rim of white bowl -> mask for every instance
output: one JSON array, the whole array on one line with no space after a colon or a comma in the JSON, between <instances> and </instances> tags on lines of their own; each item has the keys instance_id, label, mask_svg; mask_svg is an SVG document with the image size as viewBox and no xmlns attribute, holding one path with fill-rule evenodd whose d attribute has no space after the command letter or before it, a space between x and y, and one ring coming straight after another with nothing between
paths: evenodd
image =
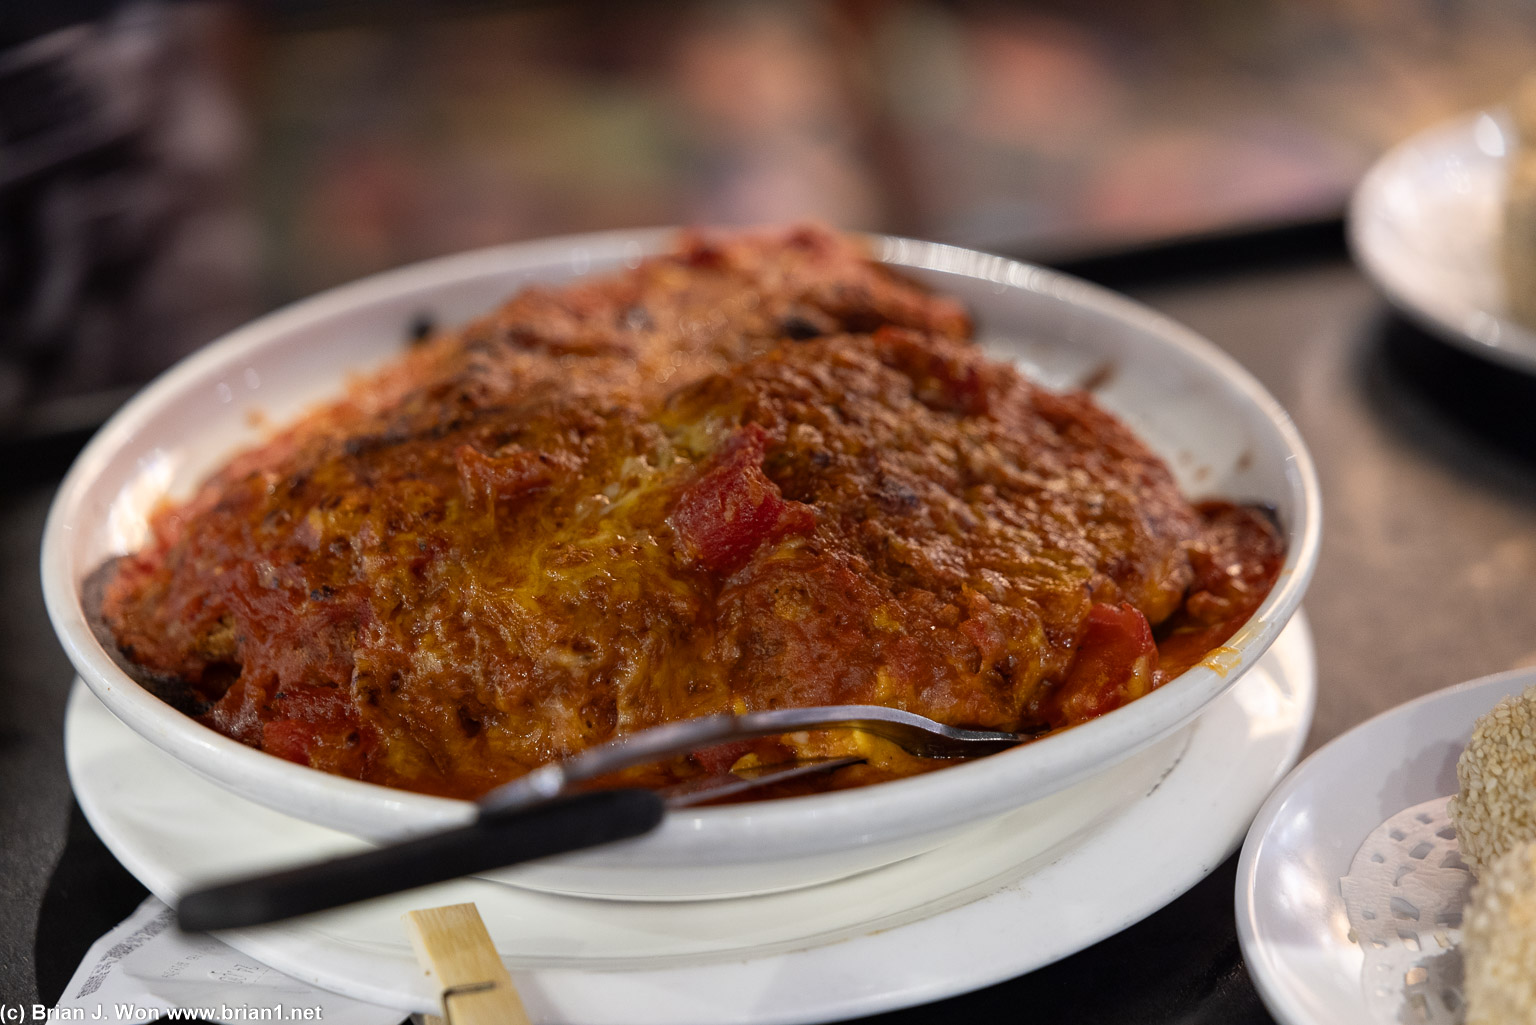
<instances>
[{"instance_id":1,"label":"rim of white bowl","mask_svg":"<svg viewBox=\"0 0 1536 1025\"><path fill-rule=\"evenodd\" d=\"M836 821L838 835L859 834L863 842L907 833L914 806L936 809L921 820L920 830L937 829L1004 810L1069 785L1145 747L1189 722L1265 652L1300 602L1316 564L1321 534L1321 504L1315 466L1289 414L1243 366L1197 333L1139 303L1088 282L1032 264L950 245L883 235L865 235L874 257L899 269L952 273L1030 292L1136 327L1210 369L1261 413L1288 452L1286 480L1296 521L1284 525L1289 547L1278 581L1258 610L1226 644L1241 653L1241 663L1222 674L1200 664L1125 708L1033 744L931 773L857 789L771 801L676 811L645 841L648 849L741 844L768 834L808 852L829 849L827 823ZM239 772L248 791L358 806L400 822L435 826L470 816L473 805L328 774L278 758L232 740L173 709L129 678L98 643L84 615L79 585L92 567L74 567L67 545L81 499L140 427L191 382L288 332L378 300L450 284L480 274L549 269L569 261L572 250L652 255L682 229L656 228L583 234L495 246L417 263L342 285L269 313L225 335L164 372L111 418L77 457L55 497L45 525L41 564L45 605L65 651L85 681L121 720L179 760L213 780Z\"/></svg>"}]
</instances>

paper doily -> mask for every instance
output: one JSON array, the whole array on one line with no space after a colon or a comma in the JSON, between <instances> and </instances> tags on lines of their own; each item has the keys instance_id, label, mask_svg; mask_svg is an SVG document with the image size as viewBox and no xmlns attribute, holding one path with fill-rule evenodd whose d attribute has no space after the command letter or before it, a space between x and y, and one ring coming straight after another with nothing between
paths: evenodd
<instances>
[{"instance_id":1,"label":"paper doily","mask_svg":"<svg viewBox=\"0 0 1536 1025\"><path fill-rule=\"evenodd\" d=\"M1454 826L1445 810L1449 797L1441 797L1404 810L1377 827L1362 844L1340 884L1354 940L1365 953L1361 984L1376 1021L1393 1025L1461 1025L1464 1017L1463 973L1460 949L1462 917L1474 879L1459 853Z\"/></svg>"}]
</instances>

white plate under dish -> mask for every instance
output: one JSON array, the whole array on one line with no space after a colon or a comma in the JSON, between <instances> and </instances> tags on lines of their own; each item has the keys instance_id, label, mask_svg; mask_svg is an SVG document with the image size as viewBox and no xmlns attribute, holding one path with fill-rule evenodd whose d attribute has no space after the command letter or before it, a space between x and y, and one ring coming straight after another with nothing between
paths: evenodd
<instances>
[{"instance_id":1,"label":"white plate under dish","mask_svg":"<svg viewBox=\"0 0 1536 1025\"><path fill-rule=\"evenodd\" d=\"M1385 154L1363 178L1352 199L1349 214L1350 245L1358 262L1399 309L1439 336L1481 356L1526 372L1536 372L1536 332L1509 317L1498 256L1509 158L1516 143L1512 127L1503 113L1486 111L1415 135Z\"/></svg>"},{"instance_id":2,"label":"white plate under dish","mask_svg":"<svg viewBox=\"0 0 1536 1025\"><path fill-rule=\"evenodd\" d=\"M1100 815L1123 803L1160 774L1162 766L1141 760L1147 774L1127 789L1118 763L1173 736L1254 665L1298 607L1315 565L1322 521L1316 477L1304 444L1284 411L1242 367L1207 341L1133 301L1057 273L969 250L896 238L870 237L874 256L963 301L977 317L980 344L1053 388L1097 380L1096 395L1168 462L1187 494L1266 504L1277 511L1288 548L1279 579L1259 610L1213 656L1146 696L1094 721L986 759L873 786L775 801L696 809L670 816L655 832L619 847L572 854L517 871L520 885L585 896L664 899L739 896L825 882L928 851L991 819L1099 776ZM83 610L82 581L106 559L142 545L150 512L168 495L180 497L237 450L261 438L249 415L255 407L276 423L339 391L348 375L396 356L409 324L426 313L443 325L466 322L532 282L564 282L637 264L645 253L667 251L673 232L612 232L510 245L427 262L338 288L252 322L177 365L121 410L86 447L61 486L45 527L42 562L44 597L60 640L82 678L120 720L206 778L270 808L376 840L453 825L473 817L471 805L317 772L237 743L184 716L129 679L96 640ZM1082 800L1068 807L1073 816L1037 814L1036 851L1062 841L1086 824Z\"/></svg>"},{"instance_id":3,"label":"white plate under dish","mask_svg":"<svg viewBox=\"0 0 1536 1025\"><path fill-rule=\"evenodd\" d=\"M1340 885L1363 841L1381 824L1404 810L1457 792L1456 763L1477 719L1503 698L1536 684L1536 668L1503 673L1435 692L1383 713L1331 741L1294 770L1261 808L1244 845L1235 889L1238 936L1250 974L1267 1008L1284 1025L1370 1025L1378 1021L1361 975L1366 955L1354 940Z\"/></svg>"},{"instance_id":4,"label":"white plate under dish","mask_svg":"<svg viewBox=\"0 0 1536 1025\"><path fill-rule=\"evenodd\" d=\"M1219 865L1236 846L1254 810L1297 757L1311 721L1316 691L1314 651L1305 617L1298 612L1269 652L1180 737L1174 765L1147 795L1070 846L1021 862L1016 840L1030 828L1027 812L1007 815L958 842L901 863L811 889L733 900L679 903L594 901L533 892L469 879L338 911L223 936L232 946L288 974L334 991L404 1010L427 1010L431 1000L398 921L404 910L467 901L477 903L535 1021L585 1025L760 1025L831 1020L922 1003L985 986L1050 963L1119 931L1167 903ZM360 841L241 800L196 775L123 725L77 682L66 718L66 757L80 806L104 843L149 889L168 902L197 881L352 849Z\"/></svg>"}]
</instances>

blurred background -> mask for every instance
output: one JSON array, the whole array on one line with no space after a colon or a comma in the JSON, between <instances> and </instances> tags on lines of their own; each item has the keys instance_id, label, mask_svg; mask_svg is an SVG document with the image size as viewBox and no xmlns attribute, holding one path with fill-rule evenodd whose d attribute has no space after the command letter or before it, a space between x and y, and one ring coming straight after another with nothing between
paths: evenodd
<instances>
[{"instance_id":1,"label":"blurred background","mask_svg":"<svg viewBox=\"0 0 1536 1025\"><path fill-rule=\"evenodd\" d=\"M814 218L845 227L904 233L1056 263L1176 237L1336 218L1359 175L1391 143L1458 111L1500 102L1536 58L1536 5L1529 0L843 0L839 2L469 2L22 0L0 13L0 437L24 439L96 423L134 387L194 348L261 311L370 272L466 248L571 231L678 223L759 223Z\"/></svg>"}]
</instances>

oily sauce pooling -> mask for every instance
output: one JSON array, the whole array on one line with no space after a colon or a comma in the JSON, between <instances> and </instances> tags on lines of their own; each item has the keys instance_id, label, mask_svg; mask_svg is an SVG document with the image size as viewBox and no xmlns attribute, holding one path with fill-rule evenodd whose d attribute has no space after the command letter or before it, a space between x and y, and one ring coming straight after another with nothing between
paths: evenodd
<instances>
[{"instance_id":1,"label":"oily sauce pooling","mask_svg":"<svg viewBox=\"0 0 1536 1025\"><path fill-rule=\"evenodd\" d=\"M159 511L147 546L117 563L105 587L102 615L123 654L141 674L190 687L202 722L253 747L334 773L429 793L471 797L537 766L626 732L687 716L793 705L865 703L901 706L951 724L1013 730L1062 728L1117 708L1199 661L1253 613L1272 585L1284 555L1278 534L1262 512L1224 503L1190 504L1159 459L1085 393L1051 394L973 347L964 311L869 261L854 244L816 228L770 234L685 238L678 251L611 278L522 292L490 317L427 343L211 477L187 503ZM858 751L870 759L830 781L846 787L928 767L865 735L830 730L706 753L636 777L655 783L747 762Z\"/></svg>"}]
</instances>

